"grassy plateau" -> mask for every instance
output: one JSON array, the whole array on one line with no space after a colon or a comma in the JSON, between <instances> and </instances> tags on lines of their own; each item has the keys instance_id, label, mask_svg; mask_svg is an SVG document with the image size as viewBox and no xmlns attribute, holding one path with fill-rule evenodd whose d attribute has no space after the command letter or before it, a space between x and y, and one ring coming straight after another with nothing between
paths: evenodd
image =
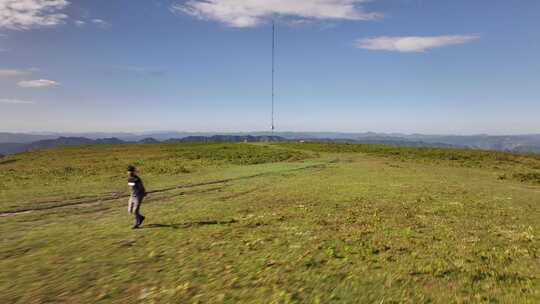
<instances>
[{"instance_id":1,"label":"grassy plateau","mask_svg":"<svg viewBox=\"0 0 540 304\"><path fill-rule=\"evenodd\" d=\"M169 144L60 147L0 158L0 303L410 303L540 303L540 156L471 150L314 143L261 143L257 144ZM140 229L130 230L133 218L127 213L127 194L126 167L129 163L136 165L149 193L141 212L148 218Z\"/></svg>"}]
</instances>

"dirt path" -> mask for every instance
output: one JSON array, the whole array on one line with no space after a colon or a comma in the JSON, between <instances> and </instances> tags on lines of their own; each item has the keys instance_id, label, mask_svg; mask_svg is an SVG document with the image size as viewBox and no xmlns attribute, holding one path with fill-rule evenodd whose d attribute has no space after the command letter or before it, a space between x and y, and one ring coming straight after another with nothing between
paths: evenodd
<instances>
[{"instance_id":1,"label":"dirt path","mask_svg":"<svg viewBox=\"0 0 540 304\"><path fill-rule=\"evenodd\" d=\"M63 200L53 200L37 202L34 204L55 204L46 206L20 209L10 210L0 212L0 217L11 216L55 209L83 205L91 205L128 198L131 194L121 193L113 193L111 194L98 197L78 197L73 199ZM162 193L182 189L186 189L204 186L222 184L235 181L257 178L258 177L299 171L311 169L324 169L330 162L323 163L297 168L279 171L264 172L256 174L226 179L216 180L198 183L177 185L177 186L170 187L148 191L149 195ZM202 191L189 192L192 193L199 193ZM179 195L183 195L188 193L180 193Z\"/></svg>"}]
</instances>

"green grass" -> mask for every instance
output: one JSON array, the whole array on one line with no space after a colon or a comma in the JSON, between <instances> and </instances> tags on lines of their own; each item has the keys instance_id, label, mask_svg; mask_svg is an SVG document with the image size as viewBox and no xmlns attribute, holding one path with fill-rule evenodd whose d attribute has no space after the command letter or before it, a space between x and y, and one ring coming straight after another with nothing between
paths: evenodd
<instances>
[{"instance_id":1,"label":"green grass","mask_svg":"<svg viewBox=\"0 0 540 304\"><path fill-rule=\"evenodd\" d=\"M307 153L245 144L232 145L228 144L190 144L172 145L101 145L81 147L68 146L16 155L0 160L0 212L8 210L27 208L43 200L48 200L52 197L57 200L83 196L93 196L104 193L123 193L127 191L124 181L128 164L133 164L144 173L145 181L151 188L160 188L187 182L194 182L218 173L223 169L237 165L253 165L286 161L290 162L304 159L310 156Z\"/></svg>"},{"instance_id":2,"label":"green grass","mask_svg":"<svg viewBox=\"0 0 540 304\"><path fill-rule=\"evenodd\" d=\"M536 175L518 175L538 172L538 156L455 149L423 149L356 145L288 144L226 144L69 147L16 155L1 160L1 211L37 206L46 200L75 197L81 194L99 196L114 191L125 192L125 164L136 161L150 190L170 186L222 180L218 183L168 191L150 196L141 209L148 219L145 229L130 231L131 217L126 214L126 199L0 217L0 303L390 303L536 303L540 301L539 232L540 226L540 187L534 182ZM38 182L44 179L51 183L45 188Z\"/></svg>"},{"instance_id":3,"label":"green grass","mask_svg":"<svg viewBox=\"0 0 540 304\"><path fill-rule=\"evenodd\" d=\"M508 153L496 151L453 148L411 147L384 145L346 144L318 143L282 143L280 145L288 148L321 152L342 153L362 153L386 157L391 157L402 160L417 160L430 161L438 163L443 161L450 162L454 165L458 165L474 167L490 165L513 165L520 164L530 166L540 170L540 155L536 154L530 154Z\"/></svg>"}]
</instances>

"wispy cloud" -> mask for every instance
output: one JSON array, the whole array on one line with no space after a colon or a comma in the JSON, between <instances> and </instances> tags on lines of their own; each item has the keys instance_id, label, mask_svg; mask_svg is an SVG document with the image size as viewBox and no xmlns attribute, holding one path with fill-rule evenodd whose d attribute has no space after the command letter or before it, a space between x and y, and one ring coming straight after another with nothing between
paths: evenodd
<instances>
[{"instance_id":1,"label":"wispy cloud","mask_svg":"<svg viewBox=\"0 0 540 304\"><path fill-rule=\"evenodd\" d=\"M30 80L22 81L18 82L17 86L24 88L39 88L52 87L56 87L60 85L61 84L55 81L43 79L38 79L40 80Z\"/></svg>"},{"instance_id":2,"label":"wispy cloud","mask_svg":"<svg viewBox=\"0 0 540 304\"><path fill-rule=\"evenodd\" d=\"M47 27L54 26L63 23L67 16L67 15L60 12L70 4L67 0L0 0L0 29L5 28L15 30L26 30L34 28Z\"/></svg>"},{"instance_id":3,"label":"wispy cloud","mask_svg":"<svg viewBox=\"0 0 540 304\"><path fill-rule=\"evenodd\" d=\"M21 76L28 75L32 73L38 69L32 68L30 69L0 69L0 77L6 77Z\"/></svg>"},{"instance_id":4,"label":"wispy cloud","mask_svg":"<svg viewBox=\"0 0 540 304\"><path fill-rule=\"evenodd\" d=\"M10 99L0 98L0 103L9 104L34 104L34 102L32 101L21 100L15 99Z\"/></svg>"},{"instance_id":5,"label":"wispy cloud","mask_svg":"<svg viewBox=\"0 0 540 304\"><path fill-rule=\"evenodd\" d=\"M107 28L111 26L112 25L108 22L104 20L95 18L97 19L92 19L91 22L96 25L102 28Z\"/></svg>"},{"instance_id":6,"label":"wispy cloud","mask_svg":"<svg viewBox=\"0 0 540 304\"><path fill-rule=\"evenodd\" d=\"M0 33L0 39L3 39L8 37L6 34ZM0 52L4 52L7 51L7 50L1 47L0 48Z\"/></svg>"},{"instance_id":7,"label":"wispy cloud","mask_svg":"<svg viewBox=\"0 0 540 304\"><path fill-rule=\"evenodd\" d=\"M116 71L134 74L140 76L163 76L166 72L166 70L162 68L149 67L131 66L113 66L112 68Z\"/></svg>"},{"instance_id":8,"label":"wispy cloud","mask_svg":"<svg viewBox=\"0 0 540 304\"><path fill-rule=\"evenodd\" d=\"M169 9L175 13L183 13L194 16L198 18L212 20L220 22L232 27L250 27L257 26L273 16L280 16L304 19L327 20L369 20L381 17L380 13L366 12L361 6L362 3L368 2L368 0L305 0L301 1L281 0L252 0L248 1L242 0L190 0L181 4L173 4Z\"/></svg>"},{"instance_id":9,"label":"wispy cloud","mask_svg":"<svg viewBox=\"0 0 540 304\"><path fill-rule=\"evenodd\" d=\"M381 37L361 39L357 40L355 44L358 48L373 50L395 51L400 52L423 52L429 49L452 45L463 44L477 40L481 37L477 35L446 35L444 36L415 36L389 37L385 36Z\"/></svg>"},{"instance_id":10,"label":"wispy cloud","mask_svg":"<svg viewBox=\"0 0 540 304\"><path fill-rule=\"evenodd\" d=\"M74 20L73 23L78 27L84 27L87 25L93 25L98 27L104 29L111 27L111 23L99 18L95 18L93 19L82 19Z\"/></svg>"}]
</instances>

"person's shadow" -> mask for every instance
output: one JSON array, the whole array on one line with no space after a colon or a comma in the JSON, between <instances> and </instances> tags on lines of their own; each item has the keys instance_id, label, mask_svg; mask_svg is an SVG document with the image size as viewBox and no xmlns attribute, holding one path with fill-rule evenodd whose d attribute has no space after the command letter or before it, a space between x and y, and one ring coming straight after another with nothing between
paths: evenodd
<instances>
[{"instance_id":1,"label":"person's shadow","mask_svg":"<svg viewBox=\"0 0 540 304\"><path fill-rule=\"evenodd\" d=\"M196 226L219 225L226 225L231 224L239 222L238 221L234 219L226 221L210 220L196 221L180 223L168 224L159 224L159 223L144 225L146 226L141 226L140 229L151 229L162 228L179 229L188 228Z\"/></svg>"}]
</instances>

